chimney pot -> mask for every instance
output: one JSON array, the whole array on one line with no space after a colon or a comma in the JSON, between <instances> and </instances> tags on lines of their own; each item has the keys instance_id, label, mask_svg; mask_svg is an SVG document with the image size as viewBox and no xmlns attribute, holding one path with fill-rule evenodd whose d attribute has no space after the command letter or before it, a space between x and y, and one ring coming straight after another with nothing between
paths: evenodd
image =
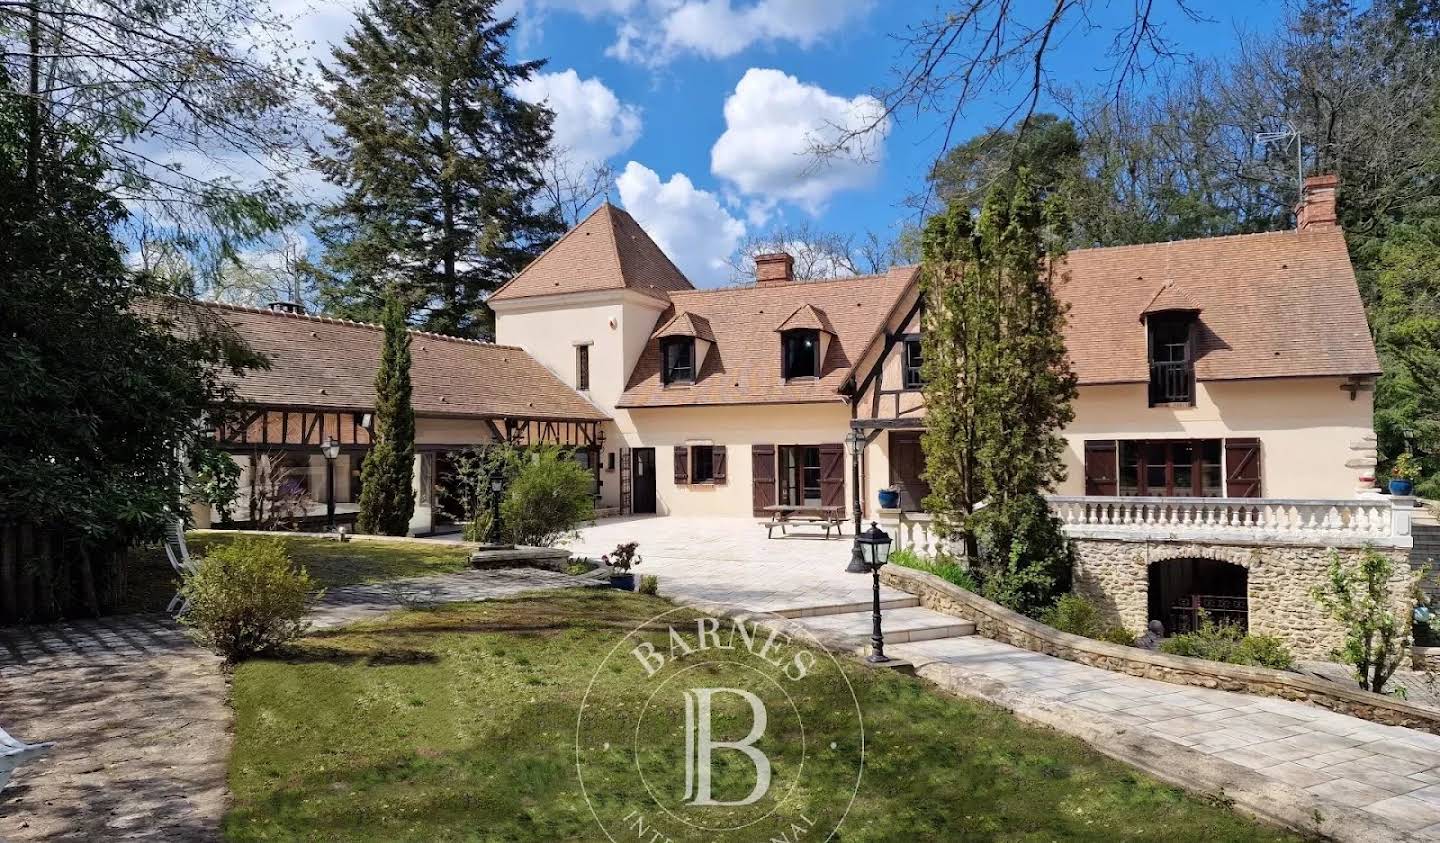
<instances>
[{"instance_id":1,"label":"chimney pot","mask_svg":"<svg viewBox=\"0 0 1440 843\"><path fill-rule=\"evenodd\" d=\"M789 253L780 252L756 255L754 259L756 266L756 281L757 285L779 284L788 283L794 281L793 267L794 259Z\"/></svg>"},{"instance_id":2,"label":"chimney pot","mask_svg":"<svg viewBox=\"0 0 1440 843\"><path fill-rule=\"evenodd\" d=\"M1336 197L1338 182L1338 175L1330 174L1311 176L1305 179L1300 203L1296 210L1297 231L1314 231L1333 230L1338 228Z\"/></svg>"}]
</instances>

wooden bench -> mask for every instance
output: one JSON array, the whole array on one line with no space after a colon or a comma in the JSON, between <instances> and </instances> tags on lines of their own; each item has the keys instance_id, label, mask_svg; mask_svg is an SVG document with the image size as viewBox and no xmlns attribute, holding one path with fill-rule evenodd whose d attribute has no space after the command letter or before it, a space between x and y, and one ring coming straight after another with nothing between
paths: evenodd
<instances>
[{"instance_id":1,"label":"wooden bench","mask_svg":"<svg viewBox=\"0 0 1440 843\"><path fill-rule=\"evenodd\" d=\"M773 530L778 526L782 531L782 535L788 535L788 526L799 524L812 524L824 527L826 540L830 538L832 529L839 533L843 531L845 520L844 506L816 506L772 505L763 508L772 515L770 521L766 523L767 531L767 538L773 538Z\"/></svg>"}]
</instances>

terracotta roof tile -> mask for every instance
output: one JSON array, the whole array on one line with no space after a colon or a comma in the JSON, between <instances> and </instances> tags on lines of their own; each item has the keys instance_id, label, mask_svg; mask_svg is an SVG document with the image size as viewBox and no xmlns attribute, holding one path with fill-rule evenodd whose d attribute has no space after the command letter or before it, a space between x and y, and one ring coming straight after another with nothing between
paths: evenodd
<instances>
[{"instance_id":1,"label":"terracotta roof tile","mask_svg":"<svg viewBox=\"0 0 1440 843\"><path fill-rule=\"evenodd\" d=\"M715 338L711 325L705 317L681 311L654 332L653 337L658 339L675 336L694 337L715 343Z\"/></svg>"},{"instance_id":2,"label":"terracotta roof tile","mask_svg":"<svg viewBox=\"0 0 1440 843\"><path fill-rule=\"evenodd\" d=\"M843 400L836 390L848 376L852 360L872 337L887 309L915 275L915 267L903 267L878 275L823 281L814 281L671 293L673 309L660 317L663 324L680 312L708 319L715 338L693 385L663 385L660 381L659 337L652 337L639 359L618 405L626 408L717 404L834 402ZM780 339L775 332L776 324L796 312L798 302L824 313L834 332L819 378L787 383L780 377Z\"/></svg>"},{"instance_id":3,"label":"terracotta roof tile","mask_svg":"<svg viewBox=\"0 0 1440 843\"><path fill-rule=\"evenodd\" d=\"M556 294L627 288L664 300L671 291L690 290L694 287L626 211L604 203L513 278L490 296L491 302Z\"/></svg>"},{"instance_id":4,"label":"terracotta roof tile","mask_svg":"<svg viewBox=\"0 0 1440 843\"><path fill-rule=\"evenodd\" d=\"M1199 313L1204 308L1194 299L1189 290L1171 283L1166 283L1159 288L1152 299L1142 311L1142 315L1170 312L1186 312Z\"/></svg>"},{"instance_id":5,"label":"terracotta roof tile","mask_svg":"<svg viewBox=\"0 0 1440 843\"><path fill-rule=\"evenodd\" d=\"M1202 308L1195 373L1200 380L1365 374L1381 371L1341 231L1289 231L1133 246L1070 251L1059 290L1070 305L1066 342L1080 383L1142 382L1148 379L1145 332L1138 319L1156 298ZM1157 286L1169 287L1157 295Z\"/></svg>"},{"instance_id":6,"label":"terracotta roof tile","mask_svg":"<svg viewBox=\"0 0 1440 843\"><path fill-rule=\"evenodd\" d=\"M820 310L807 303L800 306L775 329L778 332L800 329L823 331L835 335L836 331L823 310Z\"/></svg>"},{"instance_id":7,"label":"terracotta roof tile","mask_svg":"<svg viewBox=\"0 0 1440 843\"><path fill-rule=\"evenodd\" d=\"M271 359L271 368L228 378L245 403L357 410L372 409L376 401L373 386L384 332L380 326L338 319L219 304L204 305L224 319L253 349ZM412 330L412 367L413 403L417 414L483 418L503 417L582 420L601 420L607 417L519 348Z\"/></svg>"}]
</instances>

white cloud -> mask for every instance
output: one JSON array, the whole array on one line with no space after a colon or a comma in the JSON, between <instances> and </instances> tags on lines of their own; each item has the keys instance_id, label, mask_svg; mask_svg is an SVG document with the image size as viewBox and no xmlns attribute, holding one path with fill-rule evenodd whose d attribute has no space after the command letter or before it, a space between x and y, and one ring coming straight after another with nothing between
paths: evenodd
<instances>
[{"instance_id":1,"label":"white cloud","mask_svg":"<svg viewBox=\"0 0 1440 843\"><path fill-rule=\"evenodd\" d=\"M541 73L515 86L516 95L527 102L544 103L555 112L554 129L554 144L577 162L601 162L628 149L640 135L642 123L639 107L621 102L598 78L581 79L574 69L555 73Z\"/></svg>"},{"instance_id":2,"label":"white cloud","mask_svg":"<svg viewBox=\"0 0 1440 843\"><path fill-rule=\"evenodd\" d=\"M758 43L790 42L807 48L866 14L874 6L874 0L762 0L737 7L732 0L652 0L643 10L632 13L618 26L616 43L606 52L620 59L645 64L661 64L682 53L692 53L709 58L730 57Z\"/></svg>"},{"instance_id":3,"label":"white cloud","mask_svg":"<svg viewBox=\"0 0 1440 843\"><path fill-rule=\"evenodd\" d=\"M711 172L733 183L742 193L769 204L782 200L796 202L814 214L837 191L869 185L878 171L890 123L879 100L864 94L847 100L777 70L753 68L746 72L724 104L726 129L711 150ZM815 145L835 143L843 132L864 130L878 119L882 120L874 130L855 137L841 152L820 157L813 152Z\"/></svg>"},{"instance_id":4,"label":"white cloud","mask_svg":"<svg viewBox=\"0 0 1440 843\"><path fill-rule=\"evenodd\" d=\"M678 172L663 183L656 172L631 160L617 180L621 203L694 284L703 286L724 280L727 268L726 259L734 250L745 232L744 224L727 212L713 193L696 188L688 177Z\"/></svg>"}]
</instances>

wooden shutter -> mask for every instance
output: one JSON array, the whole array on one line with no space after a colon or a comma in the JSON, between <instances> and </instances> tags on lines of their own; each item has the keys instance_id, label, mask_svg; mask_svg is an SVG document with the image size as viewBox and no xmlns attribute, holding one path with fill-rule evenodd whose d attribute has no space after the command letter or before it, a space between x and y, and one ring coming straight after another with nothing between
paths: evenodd
<instances>
[{"instance_id":1,"label":"wooden shutter","mask_svg":"<svg viewBox=\"0 0 1440 843\"><path fill-rule=\"evenodd\" d=\"M717 445L712 447L713 480L717 483L722 483L726 482L727 470L727 459L726 446L721 445Z\"/></svg>"},{"instance_id":2,"label":"wooden shutter","mask_svg":"<svg viewBox=\"0 0 1440 843\"><path fill-rule=\"evenodd\" d=\"M1118 473L1117 456L1117 443L1113 440L1087 440L1084 444L1084 464L1085 494L1093 496L1115 496L1118 492L1117 477Z\"/></svg>"},{"instance_id":3,"label":"wooden shutter","mask_svg":"<svg viewBox=\"0 0 1440 843\"><path fill-rule=\"evenodd\" d=\"M845 490L845 452L843 444L825 444L819 446L820 465L821 501L822 506L844 506Z\"/></svg>"},{"instance_id":4,"label":"wooden shutter","mask_svg":"<svg viewBox=\"0 0 1440 843\"><path fill-rule=\"evenodd\" d=\"M1225 466L1227 483L1226 496L1231 497L1261 497L1262 491L1261 477L1262 471L1260 441L1254 438L1225 440Z\"/></svg>"},{"instance_id":5,"label":"wooden shutter","mask_svg":"<svg viewBox=\"0 0 1440 843\"><path fill-rule=\"evenodd\" d=\"M753 490L752 494L753 514L758 517L770 515L764 508L774 505L777 499L776 483L775 446L771 444L752 445L752 476Z\"/></svg>"},{"instance_id":6,"label":"wooden shutter","mask_svg":"<svg viewBox=\"0 0 1440 843\"><path fill-rule=\"evenodd\" d=\"M689 481L688 474L689 465L688 448L685 446L674 446L674 481L677 486L687 485Z\"/></svg>"}]
</instances>

